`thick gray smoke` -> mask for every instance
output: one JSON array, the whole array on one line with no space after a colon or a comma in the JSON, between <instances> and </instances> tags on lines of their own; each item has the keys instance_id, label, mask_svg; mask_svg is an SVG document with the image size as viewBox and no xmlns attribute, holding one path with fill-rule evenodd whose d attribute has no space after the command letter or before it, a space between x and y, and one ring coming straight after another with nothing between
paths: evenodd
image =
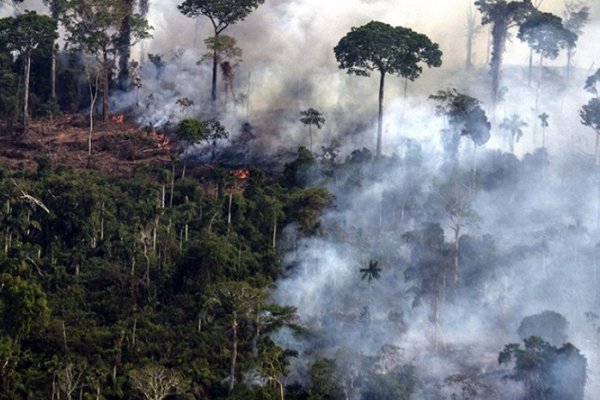
<instances>
[{"instance_id":1,"label":"thick gray smoke","mask_svg":"<svg viewBox=\"0 0 600 400\"><path fill-rule=\"evenodd\" d=\"M292 376L303 381L310 363L320 358L338 358L344 366L340 374L343 383L360 369L358 355L370 357L377 372L390 372L395 365L414 364L422 378L422 398L449 398L467 384L458 375L479 382L480 398L519 399L525 387L499 379L509 371L500 369L496 358L506 343L520 341L517 332L522 318L552 309L568 320L567 339L580 349L589 362L587 397L593 399L598 380L598 341L589 312L598 313L598 178L593 162L593 132L579 123L578 109L590 98L582 89L585 77L596 69L597 36L600 31L599 10L592 8L594 17L579 40L571 79L565 80L565 55L545 63L538 88L538 69L531 87L527 82L528 48L514 37L507 47L503 71L504 101L491 110L486 58L487 26L476 39L474 71L464 71L464 27L469 1L330 1L302 0L294 1L268 1L245 21L227 29L245 52L233 85L242 100L219 115L234 133L245 120L253 124L262 149L307 145L306 129L299 122L299 111L314 106L328 118L324 129L316 133L314 150L336 138L340 143L342 160L354 149L373 146L375 136L377 81L348 75L338 69L331 49L349 29L375 19L426 33L444 52L443 68L425 71L417 81L409 84L406 98L402 79L389 79L386 91L383 152L392 157L383 163L357 162L339 173L333 181L312 175L313 183L324 183L335 196L335 208L322 217L323 235L303 239L293 226L284 233L290 245L284 261L291 269L272 296L277 302L297 306L300 319L315 333L309 340L282 334L277 340L300 351ZM426 235L426 226L440 224L446 246L454 246L451 213L443 213L450 192L443 187L452 175L444 160L440 132L447 122L434 114L434 106L427 95L452 87L481 100L492 123L492 139L476 152L477 190L463 188L471 208L461 227L461 285L453 289L450 281L442 299L432 299L409 272L420 262L413 236ZM155 38L144 45L148 52L162 54L166 66L159 71L145 63L139 110L140 123L156 125L184 117L209 115L210 66L195 64L204 51L203 39L211 34L207 20L190 21L178 13L171 2L155 2L149 18L156 29ZM508 154L507 133L498 126L514 113L526 122L523 138L515 144L515 155ZM458 162L466 172L473 166L473 143L462 137ZM359 272L375 260L381 269L381 278L368 282ZM540 8L561 15L563 2L546 0ZM195 103L184 111L175 102L185 96ZM549 114L549 127L542 131L538 114ZM130 106L133 97L117 99L118 103ZM348 398L357 397L362 389L348 390Z\"/></svg>"},{"instance_id":2,"label":"thick gray smoke","mask_svg":"<svg viewBox=\"0 0 600 400\"><path fill-rule=\"evenodd\" d=\"M326 180L316 172L311 178L314 183L324 183L335 196L335 206L322 217L323 235L303 239L295 227L287 227L284 263L291 267L288 276L280 282L272 298L283 304L297 306L300 320L315 332L312 337L300 339L286 333L276 339L300 351L293 377L305 380L309 364L319 358L339 358L347 365L343 377L352 378L358 354L373 358L377 371L388 372L397 364L414 364L425 384L421 398L451 398L457 379L448 381L446 377L464 374L486 383L481 398L519 399L523 386L500 379L507 371L498 368L497 356L506 343L520 341L517 332L522 318L552 309L568 320L567 339L582 351L589 363L587 399L597 398L600 375L597 327L600 304L599 169L593 165L594 132L580 124L578 110L591 96L582 89L586 77L600 67L600 6L591 0L592 18L578 42L571 79L565 78L566 55L545 63L538 89L536 67L532 86L527 85L528 48L513 36L507 47L503 70L504 100L492 111L486 61L488 26L476 37L473 71L465 71L465 23L472 1L322 0L267 0L254 14L226 30L243 50L243 62L235 72L234 87L239 102L224 104L223 84L219 79L219 118L235 136L244 122L250 122L262 151L308 145L307 130L299 121L299 112L311 106L321 111L328 120L323 129L315 133L315 152L335 138L341 143L341 160L354 149L374 147L377 103L377 79L350 76L337 68L332 49L350 28L375 20L405 26L428 35L444 52L442 69L426 70L417 81L409 83L406 98L402 79L389 77L386 89L383 147L385 161L349 163L334 179ZM155 37L143 43L141 75L143 85L138 93L117 93L113 99L115 106L135 112L141 125L161 126L185 117L215 116L210 104L210 65L196 63L205 51L203 40L212 34L207 19L190 20L180 14L171 0L152 1L149 17ZM461 227L461 282L458 288L447 282L447 295L435 303L437 318L432 318L433 300L407 272L424 262L416 250L420 235L433 234L432 224L438 224L450 249L455 243L451 216L444 205L454 191L445 187L453 172L446 164L439 132L447 123L436 115L428 94L451 87L481 100L492 123L492 139L476 152L477 189L468 188L469 177L460 182L458 193L469 198L470 209ZM523 137L515 146L515 154L508 154L507 133L498 126L515 113L527 123ZM462 137L457 161L467 175L474 163L473 143ZM381 269L381 279L363 280L359 272L375 261ZM561 15L564 4L561 0L544 0L540 9ZM161 55L164 66L159 68L147 61L149 53ZM538 115L548 113L550 125L543 132ZM185 97L194 103L187 108L176 103Z\"/></svg>"}]
</instances>

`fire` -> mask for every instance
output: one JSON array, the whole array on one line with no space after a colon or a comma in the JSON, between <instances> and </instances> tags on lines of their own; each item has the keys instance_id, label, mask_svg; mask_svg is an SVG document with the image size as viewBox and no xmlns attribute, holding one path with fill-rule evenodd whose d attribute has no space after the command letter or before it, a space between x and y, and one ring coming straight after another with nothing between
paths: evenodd
<instances>
[{"instance_id":1,"label":"fire","mask_svg":"<svg viewBox=\"0 0 600 400\"><path fill-rule=\"evenodd\" d=\"M164 150L170 151L172 146L171 147L171 142L165 133L163 133L157 132L156 135L158 139L157 148Z\"/></svg>"},{"instance_id":2,"label":"fire","mask_svg":"<svg viewBox=\"0 0 600 400\"><path fill-rule=\"evenodd\" d=\"M242 168L244 169L239 169L232 171L232 174L237 178L243 180L247 179L250 175L250 173L248 169L246 168Z\"/></svg>"},{"instance_id":3,"label":"fire","mask_svg":"<svg viewBox=\"0 0 600 400\"><path fill-rule=\"evenodd\" d=\"M125 121L125 116L124 114L120 114L112 117L113 122L114 122L118 124L123 124Z\"/></svg>"}]
</instances>

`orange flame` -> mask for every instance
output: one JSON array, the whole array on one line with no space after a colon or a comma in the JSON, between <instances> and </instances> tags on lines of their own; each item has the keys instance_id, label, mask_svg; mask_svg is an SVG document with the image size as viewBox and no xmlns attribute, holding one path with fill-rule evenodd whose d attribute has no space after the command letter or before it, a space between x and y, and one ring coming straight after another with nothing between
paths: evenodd
<instances>
[{"instance_id":1,"label":"orange flame","mask_svg":"<svg viewBox=\"0 0 600 400\"><path fill-rule=\"evenodd\" d=\"M170 151L172 146L171 147L171 142L168 138L166 134L164 133L157 132L156 135L158 139L157 148L164 150Z\"/></svg>"},{"instance_id":2,"label":"orange flame","mask_svg":"<svg viewBox=\"0 0 600 400\"><path fill-rule=\"evenodd\" d=\"M250 174L249 170L246 168L242 168L244 169L239 169L232 171L232 174L237 178L243 180L249 178Z\"/></svg>"},{"instance_id":3,"label":"orange flame","mask_svg":"<svg viewBox=\"0 0 600 400\"><path fill-rule=\"evenodd\" d=\"M125 121L125 116L124 114L120 114L112 117L113 122L114 122L118 124L123 124Z\"/></svg>"}]
</instances>

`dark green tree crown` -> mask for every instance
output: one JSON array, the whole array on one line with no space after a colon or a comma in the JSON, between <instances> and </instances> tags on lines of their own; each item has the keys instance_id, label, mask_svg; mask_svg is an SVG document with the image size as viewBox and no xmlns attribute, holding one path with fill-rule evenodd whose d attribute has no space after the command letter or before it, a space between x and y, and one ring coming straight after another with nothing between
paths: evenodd
<instances>
[{"instance_id":1,"label":"dark green tree crown","mask_svg":"<svg viewBox=\"0 0 600 400\"><path fill-rule=\"evenodd\" d=\"M422 62L429 67L439 67L442 63L441 57L442 53L437 44L432 42L426 35L415 32L408 28L402 27L394 27L382 22L372 21L360 27L353 27L349 33L340 40L334 51L340 69L346 69L349 74L355 74L359 76L369 76L371 71L377 70L383 73L395 74L411 80L415 79L422 73L422 67L418 64Z\"/></svg>"}]
</instances>

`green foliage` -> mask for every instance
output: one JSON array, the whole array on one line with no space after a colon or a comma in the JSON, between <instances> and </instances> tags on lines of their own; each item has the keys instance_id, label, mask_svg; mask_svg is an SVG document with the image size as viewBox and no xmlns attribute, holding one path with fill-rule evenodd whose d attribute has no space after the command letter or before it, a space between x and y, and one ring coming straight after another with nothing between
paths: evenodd
<instances>
[{"instance_id":1,"label":"green foliage","mask_svg":"<svg viewBox=\"0 0 600 400\"><path fill-rule=\"evenodd\" d=\"M581 123L585 126L592 128L597 134L600 134L600 98L591 98L587 104L583 105L579 113L581 119Z\"/></svg>"},{"instance_id":2,"label":"green foliage","mask_svg":"<svg viewBox=\"0 0 600 400\"><path fill-rule=\"evenodd\" d=\"M213 119L211 120L203 121L189 118L191 119L183 119L179 124L176 131L176 134L179 139L187 143L187 145L192 145L204 141L209 142L215 140L227 138L229 134L223 125L218 121Z\"/></svg>"},{"instance_id":3,"label":"green foliage","mask_svg":"<svg viewBox=\"0 0 600 400\"><path fill-rule=\"evenodd\" d=\"M48 50L48 44L53 42L58 36L57 29L57 22L50 17L45 15L39 15L34 11L28 11L15 17L4 18L0 19L0 35L4 45L10 51L15 51L21 53L29 53L38 47Z\"/></svg>"},{"instance_id":4,"label":"green foliage","mask_svg":"<svg viewBox=\"0 0 600 400\"><path fill-rule=\"evenodd\" d=\"M130 18L131 30L131 36L134 41L150 37L149 31L152 29L148 24L145 18L138 14L131 15L125 2L118 0L66 0L64 4L64 11L61 21L67 31L67 42L74 48L85 53L99 57L103 54L115 54L120 44L120 27L122 20L126 17Z\"/></svg>"},{"instance_id":5,"label":"green foliage","mask_svg":"<svg viewBox=\"0 0 600 400\"><path fill-rule=\"evenodd\" d=\"M551 400L583 400L586 380L586 359L580 354L578 349L568 343L559 348L553 346L538 337L532 336L524 340L524 349L517 343L507 344L498 357L499 364L509 363L514 360L514 372L509 378L524 382L527 390L527 399L538 400L546 399Z\"/></svg>"},{"instance_id":6,"label":"green foliage","mask_svg":"<svg viewBox=\"0 0 600 400\"><path fill-rule=\"evenodd\" d=\"M479 100L467 95L460 93L455 89L451 89L446 91L440 91L435 95L430 95L429 98L437 102L436 111L438 114L446 116L451 127L462 136L469 136L476 145L480 146L486 143L490 138L491 125L484 110L481 106Z\"/></svg>"},{"instance_id":7,"label":"green foliage","mask_svg":"<svg viewBox=\"0 0 600 400\"><path fill-rule=\"evenodd\" d=\"M415 32L408 28L396 27L377 21L372 21L360 27L355 27L343 38L339 42L334 50L340 69L346 69L348 73L360 76L369 76L371 71L377 70L383 74L395 74L414 81L422 73L422 68L419 64L424 63L429 67L439 67L442 63L441 58L442 54L438 45L430 41L427 36Z\"/></svg>"},{"instance_id":8,"label":"green foliage","mask_svg":"<svg viewBox=\"0 0 600 400\"><path fill-rule=\"evenodd\" d=\"M48 321L49 314L49 310L45 294L42 288L35 282L28 282L17 276L13 276L8 274L2 274L0 277L0 314L1 318L4 323L1 329L4 333L15 337L19 337L28 333L33 329L38 329L43 328Z\"/></svg>"},{"instance_id":9,"label":"green foliage","mask_svg":"<svg viewBox=\"0 0 600 400\"><path fill-rule=\"evenodd\" d=\"M401 366L397 366L386 374L375 374L371 376L363 392L362 400L409 400L415 392L419 384L419 381L415 367L411 365L405 365Z\"/></svg>"},{"instance_id":10,"label":"green foliage","mask_svg":"<svg viewBox=\"0 0 600 400\"><path fill-rule=\"evenodd\" d=\"M243 20L265 0L186 0L177 6L181 13L191 18L194 18L202 15L209 18L215 29L217 35L229 26Z\"/></svg>"},{"instance_id":11,"label":"green foliage","mask_svg":"<svg viewBox=\"0 0 600 400\"><path fill-rule=\"evenodd\" d=\"M560 49L569 48L574 48L577 40L577 35L564 27L561 18L550 13L540 12L533 12L520 26L518 36L519 39L525 42L537 53L545 58L554 59L558 56Z\"/></svg>"}]
</instances>

